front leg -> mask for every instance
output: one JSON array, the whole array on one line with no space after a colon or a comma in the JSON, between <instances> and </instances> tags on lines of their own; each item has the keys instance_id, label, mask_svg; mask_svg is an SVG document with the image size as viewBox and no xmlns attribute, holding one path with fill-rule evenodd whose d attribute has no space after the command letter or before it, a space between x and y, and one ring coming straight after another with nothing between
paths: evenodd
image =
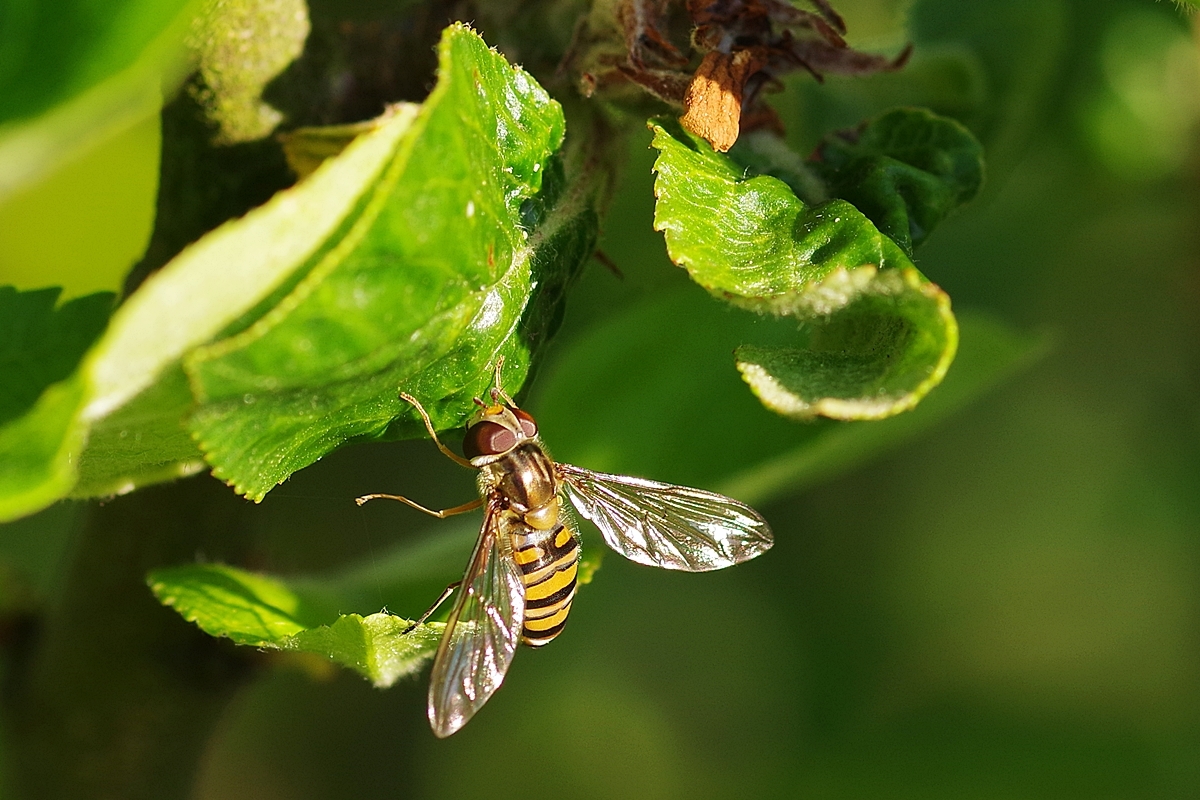
<instances>
[{"instance_id":1,"label":"front leg","mask_svg":"<svg viewBox=\"0 0 1200 800\"><path fill-rule=\"evenodd\" d=\"M447 509L439 510L433 510L425 507L408 498L396 495L376 493L362 496L355 499L356 504L360 506L373 499L390 499L402 502L415 509L440 519L459 514L468 512L481 507L484 501L481 497L467 503Z\"/></svg>"}]
</instances>

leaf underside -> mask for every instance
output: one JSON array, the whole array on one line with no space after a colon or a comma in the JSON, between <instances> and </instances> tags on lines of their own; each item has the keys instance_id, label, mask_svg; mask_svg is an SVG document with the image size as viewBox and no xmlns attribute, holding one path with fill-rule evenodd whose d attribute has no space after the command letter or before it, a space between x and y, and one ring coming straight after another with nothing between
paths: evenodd
<instances>
[{"instance_id":1,"label":"leaf underside","mask_svg":"<svg viewBox=\"0 0 1200 800\"><path fill-rule=\"evenodd\" d=\"M798 327L793 344L739 347L737 359L742 376L768 408L792 418L879 419L911 408L941 380L954 357L958 333L947 295L918 272L902 248L849 202L838 198L810 206L797 197L788 184L770 175L745 176L743 168L670 122L651 124L657 150L655 228L665 233L669 256L712 294L735 305L766 315L795 319Z\"/></svg>"},{"instance_id":2,"label":"leaf underside","mask_svg":"<svg viewBox=\"0 0 1200 800\"><path fill-rule=\"evenodd\" d=\"M318 655L353 670L380 687L390 686L400 678L418 671L435 652L445 626L441 623L426 623L408 631L412 621L384 612L367 615L349 614L321 616L321 600L313 600L280 580L223 565L191 565L157 570L148 576L148 584L158 600L211 635L228 638L237 643L272 650Z\"/></svg>"},{"instance_id":3,"label":"leaf underside","mask_svg":"<svg viewBox=\"0 0 1200 800\"><path fill-rule=\"evenodd\" d=\"M560 107L528 75L512 67L466 27L454 25L441 40L438 83L347 222L337 244L321 255L306 278L271 312L238 335L194 351L184 363L200 405L190 425L216 474L253 499L351 438L381 436L395 417L415 418L396 393L403 388L424 401L439 422L461 411L462 404L444 401L480 394L487 365L504 354L513 390L519 386L531 355L519 337L519 324L539 275L533 274L523 210L535 202L565 129Z\"/></svg>"},{"instance_id":4,"label":"leaf underside","mask_svg":"<svg viewBox=\"0 0 1200 800\"><path fill-rule=\"evenodd\" d=\"M0 430L0 521L30 513L65 495L84 497L117 493L213 467L214 472L255 501L294 472L353 438L423 436L414 410L397 397L402 389L422 400L440 429L460 425L473 410L472 397L485 393L496 358L505 357L504 388L517 392L533 360L561 321L565 289L593 250L602 182L577 181L559 150L565 136L562 110L529 75L510 65L464 24L446 29L439 48L438 84L423 105L397 105L347 145L344 130L329 155L307 178L246 215L207 234L143 283L117 310L74 374L33 392L34 406L23 396L11 404L20 415Z\"/></svg>"}]
</instances>

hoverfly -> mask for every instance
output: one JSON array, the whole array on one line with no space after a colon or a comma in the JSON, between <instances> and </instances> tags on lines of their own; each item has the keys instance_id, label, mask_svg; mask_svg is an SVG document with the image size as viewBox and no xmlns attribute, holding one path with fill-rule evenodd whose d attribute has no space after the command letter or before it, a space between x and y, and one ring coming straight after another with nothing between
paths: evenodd
<instances>
[{"instance_id":1,"label":"hoverfly","mask_svg":"<svg viewBox=\"0 0 1200 800\"><path fill-rule=\"evenodd\" d=\"M436 512L400 495L372 494L357 498L358 505L377 498L393 499L440 518L483 507L484 521L462 580L451 586L408 630L424 622L457 588L459 592L435 656L428 696L428 715L434 734L443 739L463 727L501 685L519 643L535 647L545 645L562 631L575 594L580 542L575 523L561 503L564 495L581 515L594 523L611 549L636 562L668 569L696 572L715 570L751 559L773 546L769 524L753 508L720 494L628 476L600 473L553 461L539 439L536 421L499 388L500 367L498 363L491 405L477 399L480 408L466 428L462 458L442 444L423 405L406 393L399 396L416 408L438 450L459 464L479 470L479 500Z\"/></svg>"}]
</instances>

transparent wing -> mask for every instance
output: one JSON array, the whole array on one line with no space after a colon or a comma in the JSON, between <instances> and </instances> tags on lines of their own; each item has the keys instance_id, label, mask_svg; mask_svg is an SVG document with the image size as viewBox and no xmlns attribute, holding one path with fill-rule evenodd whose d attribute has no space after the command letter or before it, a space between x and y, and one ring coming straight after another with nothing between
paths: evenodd
<instances>
[{"instance_id":1,"label":"transparent wing","mask_svg":"<svg viewBox=\"0 0 1200 800\"><path fill-rule=\"evenodd\" d=\"M560 463L558 467L570 500L580 514L594 523L610 547L635 562L666 568L693 572L715 570L751 559L772 547L773 537L768 523L749 506L720 494L632 477L599 473Z\"/></svg>"},{"instance_id":2,"label":"transparent wing","mask_svg":"<svg viewBox=\"0 0 1200 800\"><path fill-rule=\"evenodd\" d=\"M518 566L501 549L496 508L489 502L480 536L473 553L435 658L428 697L428 715L434 734L443 739L466 724L502 683L518 644L524 616L524 589Z\"/></svg>"}]
</instances>

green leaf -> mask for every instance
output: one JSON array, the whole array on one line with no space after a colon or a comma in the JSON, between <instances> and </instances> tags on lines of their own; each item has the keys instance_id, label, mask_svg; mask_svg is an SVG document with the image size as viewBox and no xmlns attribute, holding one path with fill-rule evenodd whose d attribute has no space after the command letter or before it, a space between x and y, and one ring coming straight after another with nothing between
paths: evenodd
<instances>
[{"instance_id":1,"label":"green leaf","mask_svg":"<svg viewBox=\"0 0 1200 800\"><path fill-rule=\"evenodd\" d=\"M193 408L192 396L182 369L177 365L168 369L148 388L110 414L96 419L89 429L87 443L78 459L78 481L70 488L69 496L77 498L101 497L128 493L142 486L196 474L208 468L184 423Z\"/></svg>"},{"instance_id":2,"label":"green leaf","mask_svg":"<svg viewBox=\"0 0 1200 800\"><path fill-rule=\"evenodd\" d=\"M302 631L290 639L281 649L322 655L343 666L353 669L380 688L391 686L399 679L419 671L435 653L444 630L444 623L425 623L406 633L412 622L383 612L364 617L354 614L340 616L333 624Z\"/></svg>"},{"instance_id":3,"label":"green leaf","mask_svg":"<svg viewBox=\"0 0 1200 800\"><path fill-rule=\"evenodd\" d=\"M149 577L149 584L158 599L210 634L227 637L238 643L269 646L285 640L307 627L296 618L303 615L301 598L281 583L269 578L222 565L193 565L154 571Z\"/></svg>"},{"instance_id":4,"label":"green leaf","mask_svg":"<svg viewBox=\"0 0 1200 800\"><path fill-rule=\"evenodd\" d=\"M311 30L308 4L303 0L273 0L269 4L253 0L212 0L193 26L188 43L195 66L195 75L190 89L203 107L215 144L226 145L259 140L270 135L285 118L282 112L263 100L263 93L303 52Z\"/></svg>"},{"instance_id":5,"label":"green leaf","mask_svg":"<svg viewBox=\"0 0 1200 800\"><path fill-rule=\"evenodd\" d=\"M313 173L322 163L340 153L356 139L366 133L372 132L386 122L391 115L402 110L403 104L386 110L382 116L372 120L347 124L300 128L278 135L289 167L301 180Z\"/></svg>"},{"instance_id":6,"label":"green leaf","mask_svg":"<svg viewBox=\"0 0 1200 800\"><path fill-rule=\"evenodd\" d=\"M12 287L0 287L0 372L5 378L0 387L0 426L18 417L31 408L47 387L70 376L88 348L102 332L112 311L114 296L110 293L97 293L58 304L60 288L52 288L21 292Z\"/></svg>"},{"instance_id":7,"label":"green leaf","mask_svg":"<svg viewBox=\"0 0 1200 800\"><path fill-rule=\"evenodd\" d=\"M203 238L146 281L112 316L108 328L83 361L79 373L58 391L48 391L26 417L0 432L0 519L10 519L33 512L74 489L76 497L127 491L145 483L195 472L201 455L183 424L194 403L180 366L183 356L269 304L324 247L359 205L364 189L381 171L417 113L413 106L373 134L360 140L302 184L279 194L265 205Z\"/></svg>"},{"instance_id":8,"label":"green leaf","mask_svg":"<svg viewBox=\"0 0 1200 800\"><path fill-rule=\"evenodd\" d=\"M847 422L820 420L800 426L764 410L718 357L748 338L777 343L794 335L790 323L727 308L691 288L662 296L611 318L559 353L539 386L532 405L543 437L556 458L591 469L630 474L721 491L744 501L762 503L831 478L909 440L931 428L1046 352L1046 342L979 313L962 313L962 345L955 365L940 388L911 412L881 421Z\"/></svg>"},{"instance_id":9,"label":"green leaf","mask_svg":"<svg viewBox=\"0 0 1200 800\"><path fill-rule=\"evenodd\" d=\"M157 112L163 92L181 78L179 64L184 33L199 4L193 0L126 0L120 3L44 3L33 0L15 0L4 5L4 24L0 28L0 199L33 182L68 159Z\"/></svg>"},{"instance_id":10,"label":"green leaf","mask_svg":"<svg viewBox=\"0 0 1200 800\"><path fill-rule=\"evenodd\" d=\"M946 295L917 271L905 253L853 206L841 198L807 206L785 183L767 174L747 178L736 164L672 123L652 124L657 158L655 228L665 233L668 255L709 292L740 307L797 320L802 328L787 350L748 349L738 355L743 376L763 402L775 412L805 420L817 415L841 419L877 419L912 408L945 375L957 347L957 327Z\"/></svg>"},{"instance_id":11,"label":"green leaf","mask_svg":"<svg viewBox=\"0 0 1200 800\"><path fill-rule=\"evenodd\" d=\"M951 414L1045 350L1043 342L983 316L967 315L962 323L965 336L960 365L941 391L913 413L876 424L821 422L799 427L761 410L712 356L751 330L761 330L762 319L747 313L731 313L691 291L673 293L611 320L564 352L534 401L542 430L551 446L567 460L592 468L646 475L720 490L758 504L832 476L904 442ZM434 653L444 625L432 622L404 637L408 619L384 613L361 615L381 601L417 612L460 572L477 530L477 518L434 526L430 535L329 575L282 580L220 565L192 565L156 570L147 579L157 598L210 634L261 648L316 654L353 669L382 687L416 670ZM580 584L589 582L606 551L585 526Z\"/></svg>"},{"instance_id":12,"label":"green leaf","mask_svg":"<svg viewBox=\"0 0 1200 800\"><path fill-rule=\"evenodd\" d=\"M740 135L738 141L727 155L753 175L769 175L782 181L805 203L816 204L829 200L829 194L824 181L812 164L807 162L773 131L759 130Z\"/></svg>"},{"instance_id":13,"label":"green leaf","mask_svg":"<svg viewBox=\"0 0 1200 800\"><path fill-rule=\"evenodd\" d=\"M63 494L75 480L71 456L81 447L86 431L78 419L85 392L85 385L78 377L67 381L90 344L102 330L112 308L113 297L109 292L80 297L56 307L58 288L19 292L11 287L0 287L0 372L5 378L0 390L0 520L13 518L50 502Z\"/></svg>"},{"instance_id":14,"label":"green leaf","mask_svg":"<svg viewBox=\"0 0 1200 800\"><path fill-rule=\"evenodd\" d=\"M895 109L863 124L857 130L835 133L825 138L815 151L813 168L826 180L830 195L849 201L910 254L947 215L976 196L983 182L983 148L962 124L922 109Z\"/></svg>"},{"instance_id":15,"label":"green leaf","mask_svg":"<svg viewBox=\"0 0 1200 800\"><path fill-rule=\"evenodd\" d=\"M0 522L14 519L43 508L66 494L75 482L76 476L74 457L82 448L86 438L86 428L80 418L85 396L85 386L79 375L51 386L45 391L31 410L0 428Z\"/></svg>"},{"instance_id":16,"label":"green leaf","mask_svg":"<svg viewBox=\"0 0 1200 800\"><path fill-rule=\"evenodd\" d=\"M107 330L85 358L71 385L47 394L13 429L0 432L0 464L22 466L0 473L0 519L27 514L68 493L81 497L126 492L144 484L193 473L204 466L199 438L218 472L256 499L284 478L354 436L424 435L410 408L396 397L401 387L423 399L442 426L457 425L472 409L470 397L484 391L496 356L506 357L506 387L516 391L532 359L561 322L564 290L592 250L607 173L579 142L556 156L564 132L561 110L526 74L511 67L466 26L454 25L443 36L439 87L423 106L399 105L304 181L203 237L143 283L113 315ZM33 428L42 439L24 441Z\"/></svg>"},{"instance_id":17,"label":"green leaf","mask_svg":"<svg viewBox=\"0 0 1200 800\"><path fill-rule=\"evenodd\" d=\"M425 623L405 634L412 621L386 613L368 615L346 614L322 618L319 604L277 579L222 565L193 565L156 570L147 577L156 598L211 635L230 638L236 643L268 649L319 655L358 672L379 687L391 686L398 679L418 670L435 652L445 624Z\"/></svg>"},{"instance_id":18,"label":"green leaf","mask_svg":"<svg viewBox=\"0 0 1200 800\"><path fill-rule=\"evenodd\" d=\"M441 622L426 623L405 634L411 620L387 612L362 614L367 608L378 608L381 597L390 606L404 607L415 614L424 610L450 580L460 575L478 530L478 518L433 526L429 535L328 575L279 579L223 565L199 564L158 569L146 578L157 599L211 635L262 648L319 655L354 670L382 688L419 669L434 654L446 626ZM595 545L584 548L579 571L579 585L589 584L600 564L604 549L595 536ZM446 614L451 606L448 602L439 613Z\"/></svg>"},{"instance_id":19,"label":"green leaf","mask_svg":"<svg viewBox=\"0 0 1200 800\"><path fill-rule=\"evenodd\" d=\"M430 534L326 575L283 579L252 573L225 565L199 564L157 569L146 578L156 598L211 635L228 638L242 645L319 655L355 670L382 688L419 669L435 652L445 624L432 621L404 634L411 620L386 612L364 613L386 599L388 606L405 608L415 615L424 610L450 580L460 575L478 531L478 517L432 526ZM602 547L587 547L580 565L580 585L588 583L600 564Z\"/></svg>"},{"instance_id":20,"label":"green leaf","mask_svg":"<svg viewBox=\"0 0 1200 800\"><path fill-rule=\"evenodd\" d=\"M958 346L958 328L949 306L949 298L914 269L892 270L877 273L869 266L844 275L834 275L820 284L820 293L845 291L849 302L827 317L801 326L797 340L801 347L740 346L734 351L740 373L765 406L781 414L800 419L821 416L837 419L881 419L911 408L943 379ZM860 279L861 285L842 288Z\"/></svg>"},{"instance_id":21,"label":"green leaf","mask_svg":"<svg viewBox=\"0 0 1200 800\"><path fill-rule=\"evenodd\" d=\"M185 364L200 405L191 426L216 474L256 501L280 481L352 438L382 436L395 417L406 419L393 433L413 435L421 430L413 410L396 396L401 387L423 401L439 426L456 425L472 411L470 399L486 389L488 365L504 355L509 389L519 388L533 353L523 329L535 287L559 286L583 259L595 228L575 212L550 226L542 216L558 188L554 154L563 140L562 110L527 74L511 66L467 27L455 24L442 38L438 84L359 207L307 276L271 313L238 335L196 351ZM569 258L538 258L543 248L562 256L564 234Z\"/></svg>"}]
</instances>

